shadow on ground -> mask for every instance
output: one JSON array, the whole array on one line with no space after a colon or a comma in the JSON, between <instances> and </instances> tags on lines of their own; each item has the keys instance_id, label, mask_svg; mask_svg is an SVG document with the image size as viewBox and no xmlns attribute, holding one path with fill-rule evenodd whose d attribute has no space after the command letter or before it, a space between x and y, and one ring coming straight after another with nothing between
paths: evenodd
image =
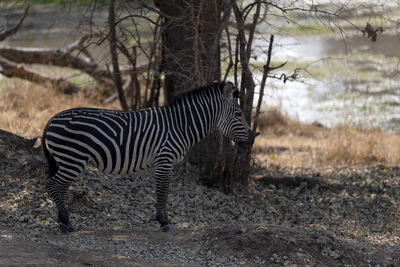
<instances>
[{"instance_id":1,"label":"shadow on ground","mask_svg":"<svg viewBox=\"0 0 400 267\"><path fill-rule=\"evenodd\" d=\"M295 173L283 170L265 170L257 181L245 192L238 192L234 195L225 195L217 190L186 181L187 170L177 170L171 192L171 215L177 230L171 233L161 233L153 219L152 178L148 175L112 178L90 169L77 184L69 198L73 220L79 231L68 235L59 234L55 220L54 206L45 193L46 165L39 150L32 149L33 141L0 132L0 178L0 265L20 265L31 264L43 266L93 265L98 266L188 266L209 265L286 266L290 265L329 266L351 265L362 266L400 266L400 248L395 243L399 236L399 168L380 166L367 170L302 171Z\"/></svg>"}]
</instances>

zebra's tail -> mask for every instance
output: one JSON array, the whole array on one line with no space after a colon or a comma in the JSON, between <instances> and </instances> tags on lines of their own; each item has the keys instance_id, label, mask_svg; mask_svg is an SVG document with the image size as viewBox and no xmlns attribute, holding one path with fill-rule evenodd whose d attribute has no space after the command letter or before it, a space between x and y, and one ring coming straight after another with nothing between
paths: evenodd
<instances>
[{"instance_id":1,"label":"zebra's tail","mask_svg":"<svg viewBox=\"0 0 400 267\"><path fill-rule=\"evenodd\" d=\"M58 170L58 165L55 159L51 154L48 149L46 144L46 140L47 126L46 126L43 132L43 134L41 140L43 150L46 158L48 162L49 178L53 177L56 173Z\"/></svg>"}]
</instances>

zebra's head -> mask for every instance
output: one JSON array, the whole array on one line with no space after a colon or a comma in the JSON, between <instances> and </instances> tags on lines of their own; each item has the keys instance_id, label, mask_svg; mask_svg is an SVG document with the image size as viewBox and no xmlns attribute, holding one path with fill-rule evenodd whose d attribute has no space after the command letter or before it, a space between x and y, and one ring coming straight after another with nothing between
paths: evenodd
<instances>
[{"instance_id":1,"label":"zebra's head","mask_svg":"<svg viewBox=\"0 0 400 267\"><path fill-rule=\"evenodd\" d=\"M230 82L228 82L221 86L223 86L222 106L221 115L217 124L217 129L220 133L229 138L239 145L250 145L252 137L250 137L251 133L250 128L238 103L239 93L238 89Z\"/></svg>"}]
</instances>

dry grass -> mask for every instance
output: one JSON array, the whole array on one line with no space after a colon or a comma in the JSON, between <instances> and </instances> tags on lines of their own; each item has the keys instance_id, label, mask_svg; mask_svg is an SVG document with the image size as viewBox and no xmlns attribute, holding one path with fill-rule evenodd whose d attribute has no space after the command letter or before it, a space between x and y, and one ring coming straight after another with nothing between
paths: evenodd
<instances>
[{"instance_id":1,"label":"dry grass","mask_svg":"<svg viewBox=\"0 0 400 267\"><path fill-rule=\"evenodd\" d=\"M289 118L276 109L269 109L262 116L259 123L261 134L256 140L254 151L258 160L264 165L273 165L279 167L314 167L340 165L354 165L381 164L398 165L400 161L400 136L383 132L378 130L370 130L360 131L345 127L330 129L316 125L308 125ZM67 95L43 88L20 80L14 79L7 81L7 87L0 92L0 128L23 136L32 137L40 136L45 125L52 116L60 111L73 107L86 106L120 109L118 102L105 106L93 97L87 97L83 94Z\"/></svg>"},{"instance_id":2,"label":"dry grass","mask_svg":"<svg viewBox=\"0 0 400 267\"><path fill-rule=\"evenodd\" d=\"M314 136L320 126L316 124L309 125L301 123L297 120L289 119L289 117L276 108L269 108L260 116L259 125L259 129L264 135L281 136L300 136L310 138Z\"/></svg>"},{"instance_id":3,"label":"dry grass","mask_svg":"<svg viewBox=\"0 0 400 267\"><path fill-rule=\"evenodd\" d=\"M341 165L364 165L379 164L398 165L400 162L400 135L386 133L376 129L360 131L345 127L330 129L313 124L311 125L303 124L296 120L290 119L276 109L270 109L262 115L260 126L261 136L256 140L255 147L256 157L265 165L272 165L280 167L315 167Z\"/></svg>"},{"instance_id":4,"label":"dry grass","mask_svg":"<svg viewBox=\"0 0 400 267\"><path fill-rule=\"evenodd\" d=\"M0 93L0 129L12 132L27 137L33 137L40 136L46 123L52 116L61 111L69 108L82 106L103 107L100 103L92 98L85 97L83 94L67 95L44 88L21 80L14 79L6 83L7 85ZM113 104L106 107L109 108L119 108L117 104Z\"/></svg>"}]
</instances>

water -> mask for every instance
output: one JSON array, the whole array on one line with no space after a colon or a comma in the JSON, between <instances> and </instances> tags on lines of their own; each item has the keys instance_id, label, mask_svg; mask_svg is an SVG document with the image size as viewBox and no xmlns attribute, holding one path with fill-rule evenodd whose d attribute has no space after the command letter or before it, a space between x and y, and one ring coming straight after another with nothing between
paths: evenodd
<instances>
[{"instance_id":1,"label":"water","mask_svg":"<svg viewBox=\"0 0 400 267\"><path fill-rule=\"evenodd\" d=\"M97 6L97 9L92 13L88 7L68 4L62 6L42 5L33 5L30 10L22 26L16 34L8 38L0 44L22 47L29 47L50 48L63 49L84 35L88 34L92 31L96 32L96 26L106 32L108 28L107 22L108 18L108 10L106 6L102 7ZM110 63L109 48L106 41L98 45L98 39L94 39L88 43L87 48L91 54L95 56L96 61L100 64ZM23 12L22 8L15 8L13 9L1 10L0 23L0 27L3 25L15 25L19 20ZM126 58L120 57L123 63L127 62Z\"/></svg>"},{"instance_id":2,"label":"water","mask_svg":"<svg viewBox=\"0 0 400 267\"><path fill-rule=\"evenodd\" d=\"M357 36L344 40L337 39L328 36L320 37L277 37L272 59L277 62L288 61L292 66L276 73L290 73L296 67L308 66L307 70L299 70L300 77L298 82L288 82L284 85L282 81L270 79L263 102L265 106L277 106L292 117L308 123L318 122L331 127L346 124L362 128L378 127L390 132L400 132L400 92L399 71L400 41L398 37L393 35L381 35L375 43L362 36ZM264 38L256 42L257 47L269 47ZM266 60L266 56L259 56L256 63L261 64ZM259 74L256 79L262 80Z\"/></svg>"},{"instance_id":3,"label":"water","mask_svg":"<svg viewBox=\"0 0 400 267\"><path fill-rule=\"evenodd\" d=\"M90 14L87 13L85 7L62 6L42 5L35 5L30 8L28 15L24 21L22 26L17 33L4 41L3 44L9 44L27 47L62 48L76 40L82 31L87 29L89 25L88 23ZM14 8L0 8L0 25L15 25L19 20L23 11L21 8L16 7ZM92 19L101 25L105 25L107 18L106 10L97 10Z\"/></svg>"},{"instance_id":4,"label":"water","mask_svg":"<svg viewBox=\"0 0 400 267\"><path fill-rule=\"evenodd\" d=\"M272 58L274 63L288 61L288 67L275 73L291 73L294 68L308 66L307 70L300 70L300 81L284 83L278 80L269 79L263 101L264 106L279 106L292 117L297 118L301 121L310 123L316 121L325 125L333 127L342 124L349 124L359 127L378 127L390 132L400 132L400 93L399 72L400 42L397 35L386 32L378 37L378 42L372 42L359 33L343 40L332 35L290 37L277 34L275 38L275 45ZM62 8L47 6L34 6L19 32L1 44L28 47L63 48L79 38L82 30L89 30L88 18L90 14L85 9L67 6ZM254 63L260 65L265 62L269 36L266 34L256 39L254 45L258 57ZM107 45L99 46L93 45L88 47L96 57L97 61L101 63L110 62ZM1 10L0 26L8 23L13 24L19 19L21 11ZM107 9L100 9L93 14L93 18L98 25L105 25L107 20ZM255 75L259 85L261 79L260 75Z\"/></svg>"}]
</instances>

